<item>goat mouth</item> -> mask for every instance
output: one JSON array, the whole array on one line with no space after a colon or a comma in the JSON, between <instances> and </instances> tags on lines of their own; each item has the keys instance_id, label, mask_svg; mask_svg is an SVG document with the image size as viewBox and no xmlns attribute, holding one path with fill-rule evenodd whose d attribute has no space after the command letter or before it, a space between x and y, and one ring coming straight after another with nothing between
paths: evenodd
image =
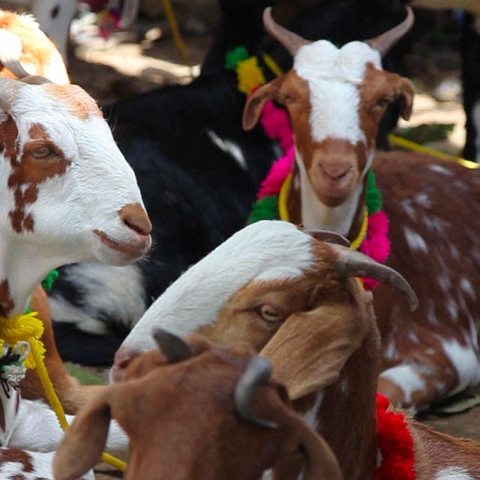
<instances>
[{"instance_id":1,"label":"goat mouth","mask_svg":"<svg viewBox=\"0 0 480 480\"><path fill-rule=\"evenodd\" d=\"M311 179L313 187L319 200L330 206L335 206L341 204L348 196L351 192L354 181L354 167L349 167L338 171L325 169L321 165L316 171L313 178Z\"/></svg>"},{"instance_id":2,"label":"goat mouth","mask_svg":"<svg viewBox=\"0 0 480 480\"><path fill-rule=\"evenodd\" d=\"M137 235L136 243L121 243L112 239L106 234L102 231L95 229L93 233L99 237L102 244L120 253L127 255L128 257L137 258L141 257L150 250L151 240L149 235Z\"/></svg>"}]
</instances>

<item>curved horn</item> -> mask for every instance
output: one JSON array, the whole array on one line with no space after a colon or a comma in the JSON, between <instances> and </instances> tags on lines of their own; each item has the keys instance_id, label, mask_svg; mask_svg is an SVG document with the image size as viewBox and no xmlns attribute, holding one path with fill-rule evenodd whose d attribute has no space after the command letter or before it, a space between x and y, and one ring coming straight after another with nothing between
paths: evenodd
<instances>
[{"instance_id":1,"label":"curved horn","mask_svg":"<svg viewBox=\"0 0 480 480\"><path fill-rule=\"evenodd\" d=\"M3 27L0 31L0 63L19 78L22 78L29 75L22 66L19 59L22 55L22 50L23 48L21 40L18 35L14 34Z\"/></svg>"},{"instance_id":2,"label":"curved horn","mask_svg":"<svg viewBox=\"0 0 480 480\"><path fill-rule=\"evenodd\" d=\"M9 111L11 103L17 92L20 88L24 86L20 81L12 79L6 78L0 78L0 109L7 111Z\"/></svg>"},{"instance_id":3,"label":"curved horn","mask_svg":"<svg viewBox=\"0 0 480 480\"><path fill-rule=\"evenodd\" d=\"M305 234L306 233L310 235L317 240L328 243L332 243L348 247L350 246L350 241L343 236L335 232L326 230L305 230Z\"/></svg>"},{"instance_id":4,"label":"curved horn","mask_svg":"<svg viewBox=\"0 0 480 480\"><path fill-rule=\"evenodd\" d=\"M338 252L339 256L335 266L335 270L340 276L359 277L364 277L373 278L383 283L390 285L405 295L412 310L418 307L418 298L404 277L394 270L373 260L360 252L333 244L331 246Z\"/></svg>"},{"instance_id":5,"label":"curved horn","mask_svg":"<svg viewBox=\"0 0 480 480\"><path fill-rule=\"evenodd\" d=\"M153 332L153 336L160 350L165 356L169 363L176 363L187 359L192 356L191 350L187 343L177 336L160 327Z\"/></svg>"},{"instance_id":6,"label":"curved horn","mask_svg":"<svg viewBox=\"0 0 480 480\"><path fill-rule=\"evenodd\" d=\"M274 20L271 13L272 9L273 8L269 7L264 10L263 17L263 24L268 34L280 42L289 52L293 57L299 48L304 45L311 43L298 35L286 29Z\"/></svg>"},{"instance_id":7,"label":"curved horn","mask_svg":"<svg viewBox=\"0 0 480 480\"><path fill-rule=\"evenodd\" d=\"M18 61L1 61L4 67L11 71L14 75L20 79L25 77L29 75L27 71L26 71Z\"/></svg>"},{"instance_id":8,"label":"curved horn","mask_svg":"<svg viewBox=\"0 0 480 480\"><path fill-rule=\"evenodd\" d=\"M27 75L27 76L20 79L20 81L29 84L36 85L40 85L48 83L52 83L51 81L44 77L39 75Z\"/></svg>"},{"instance_id":9,"label":"curved horn","mask_svg":"<svg viewBox=\"0 0 480 480\"><path fill-rule=\"evenodd\" d=\"M237 383L235 390L234 399L235 409L241 419L256 426L269 429L275 429L279 426L273 422L257 418L251 413L249 408L252 395L256 387L267 382L270 377L272 369L271 363L265 357L255 356L250 361L244 373Z\"/></svg>"},{"instance_id":10,"label":"curved horn","mask_svg":"<svg viewBox=\"0 0 480 480\"><path fill-rule=\"evenodd\" d=\"M384 33L374 38L368 40L365 42L373 48L379 51L383 57L389 50L396 43L409 31L412 26L414 22L414 15L412 9L409 7L407 7L407 16L400 24Z\"/></svg>"}]
</instances>

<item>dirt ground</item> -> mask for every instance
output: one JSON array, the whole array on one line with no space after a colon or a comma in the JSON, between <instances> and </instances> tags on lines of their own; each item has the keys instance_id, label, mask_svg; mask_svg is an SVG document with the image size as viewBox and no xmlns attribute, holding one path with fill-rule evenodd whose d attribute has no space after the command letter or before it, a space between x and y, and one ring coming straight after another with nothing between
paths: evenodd
<instances>
[{"instance_id":1,"label":"dirt ground","mask_svg":"<svg viewBox=\"0 0 480 480\"><path fill-rule=\"evenodd\" d=\"M71 46L69 54L69 68L72 80L83 87L102 105L110 103L117 99L174 82L187 83L197 71L210 41L209 35L193 35L183 37L188 49L192 68L185 65L180 54L171 37L153 22L135 24L129 33L118 33L107 42L93 36L76 46ZM416 98L413 118L409 121L408 126L434 122L445 123L454 123L455 127L449 139L433 146L451 154L459 154L465 138L463 126L465 119L458 97L443 102L437 101L427 87L421 86ZM453 414L441 413L430 413L420 418L440 431L459 436L480 439L480 408L473 407L462 413ZM97 469L97 479L121 478L121 474L102 464ZM475 393L470 400L472 404L476 404L478 399ZM459 77L454 73L451 78L455 81ZM400 126L407 126L403 121Z\"/></svg>"}]
</instances>

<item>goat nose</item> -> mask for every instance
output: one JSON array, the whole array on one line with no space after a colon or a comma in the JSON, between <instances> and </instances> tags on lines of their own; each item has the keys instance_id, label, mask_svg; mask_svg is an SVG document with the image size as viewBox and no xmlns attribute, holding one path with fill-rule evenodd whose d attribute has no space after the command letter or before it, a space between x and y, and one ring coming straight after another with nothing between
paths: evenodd
<instances>
[{"instance_id":1,"label":"goat nose","mask_svg":"<svg viewBox=\"0 0 480 480\"><path fill-rule=\"evenodd\" d=\"M322 173L329 178L333 180L340 180L345 177L352 168L352 165L343 165L340 161L338 165L328 163L324 162L326 163L320 165L319 167Z\"/></svg>"},{"instance_id":2,"label":"goat nose","mask_svg":"<svg viewBox=\"0 0 480 480\"><path fill-rule=\"evenodd\" d=\"M148 216L146 212L142 206L138 203L131 203L133 204L128 204L121 208L119 212L120 217L124 224L137 233L141 236L148 236L152 229L152 225Z\"/></svg>"},{"instance_id":3,"label":"goat nose","mask_svg":"<svg viewBox=\"0 0 480 480\"><path fill-rule=\"evenodd\" d=\"M114 359L114 363L110 371L110 380L114 383L118 382L122 380L126 369L132 360L136 355L133 351L123 349L119 349L115 354Z\"/></svg>"}]
</instances>

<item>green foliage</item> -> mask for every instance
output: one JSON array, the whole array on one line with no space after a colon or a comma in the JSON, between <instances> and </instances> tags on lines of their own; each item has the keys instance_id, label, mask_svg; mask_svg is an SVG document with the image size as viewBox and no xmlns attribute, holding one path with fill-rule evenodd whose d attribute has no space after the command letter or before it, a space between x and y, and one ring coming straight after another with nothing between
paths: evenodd
<instances>
[{"instance_id":1,"label":"green foliage","mask_svg":"<svg viewBox=\"0 0 480 480\"><path fill-rule=\"evenodd\" d=\"M105 383L100 376L92 372L88 369L80 365L69 362L65 362L64 365L67 371L76 378L81 384L86 385L101 385Z\"/></svg>"}]
</instances>

